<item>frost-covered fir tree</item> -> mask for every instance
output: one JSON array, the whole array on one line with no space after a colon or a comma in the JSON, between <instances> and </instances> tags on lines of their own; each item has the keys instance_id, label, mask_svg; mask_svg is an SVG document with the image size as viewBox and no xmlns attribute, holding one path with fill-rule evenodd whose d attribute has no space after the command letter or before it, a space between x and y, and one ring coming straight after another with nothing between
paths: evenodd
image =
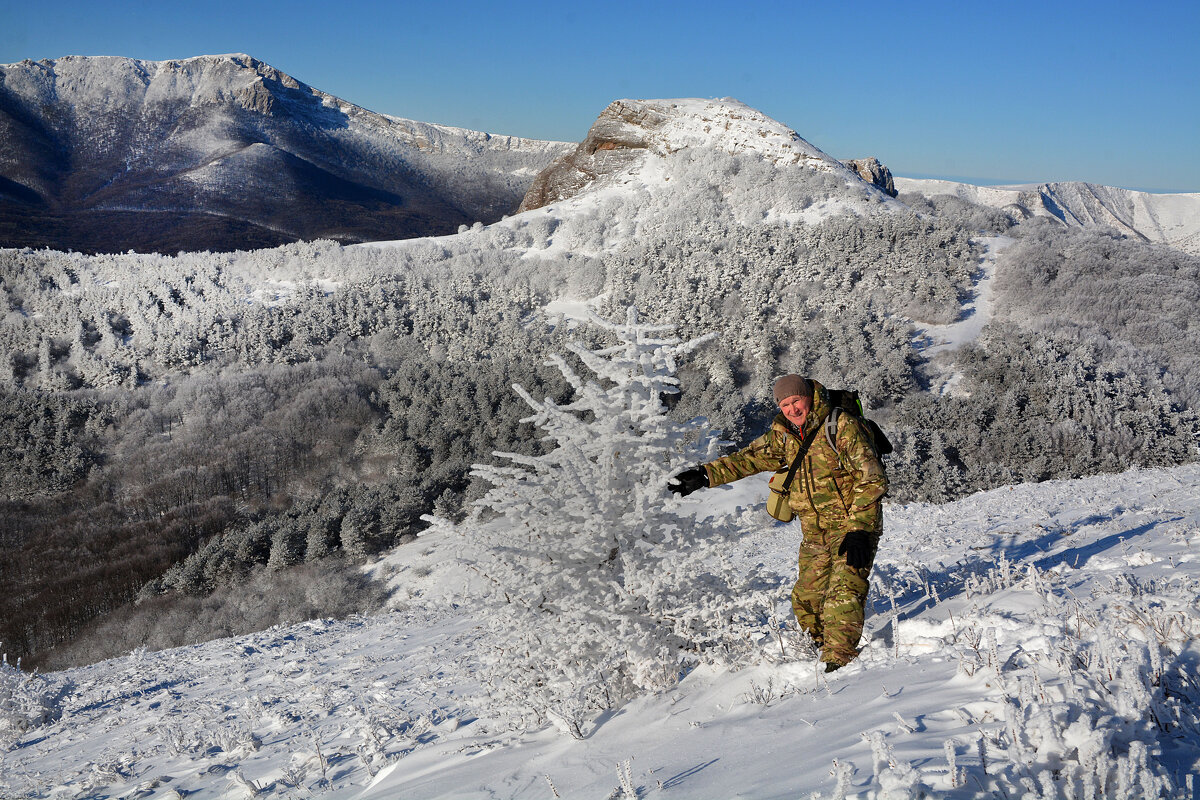
<instances>
[{"instance_id":1,"label":"frost-covered fir tree","mask_svg":"<svg viewBox=\"0 0 1200 800\"><path fill-rule=\"evenodd\" d=\"M668 418L663 396L677 393L676 361L711 337L684 342L668 336L674 327L640 324L632 307L623 325L592 319L618 341L614 346L593 350L572 344L569 349L594 376L587 380L561 355L552 359L575 391L569 403L533 399L521 386L513 387L536 412L529 419L557 446L539 458L499 452L511 465L474 467L494 485L459 529L466 556L486 579L491 594L475 604L486 632L477 667L498 714L522 725L552 720L578 736L587 717L640 693L668 687L697 662L746 663L760 654L770 607L779 590L759 577L736 570L724 558L737 534L684 513L665 485L680 469L713 456L718 443L701 418L684 425Z\"/></svg>"}]
</instances>

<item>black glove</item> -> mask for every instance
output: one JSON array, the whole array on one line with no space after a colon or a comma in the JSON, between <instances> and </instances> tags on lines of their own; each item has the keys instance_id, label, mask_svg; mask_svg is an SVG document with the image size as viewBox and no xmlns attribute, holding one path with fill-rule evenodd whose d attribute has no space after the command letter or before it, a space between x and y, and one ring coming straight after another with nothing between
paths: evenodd
<instances>
[{"instance_id":1,"label":"black glove","mask_svg":"<svg viewBox=\"0 0 1200 800\"><path fill-rule=\"evenodd\" d=\"M709 488L709 481L705 468L701 465L686 470L673 477L668 483L668 489L682 497L688 495L701 488Z\"/></svg>"},{"instance_id":2,"label":"black glove","mask_svg":"<svg viewBox=\"0 0 1200 800\"><path fill-rule=\"evenodd\" d=\"M870 567L872 557L870 537L868 532L857 530L847 533L844 537L838 551L838 555L845 555L848 566L857 569L861 569Z\"/></svg>"}]
</instances>

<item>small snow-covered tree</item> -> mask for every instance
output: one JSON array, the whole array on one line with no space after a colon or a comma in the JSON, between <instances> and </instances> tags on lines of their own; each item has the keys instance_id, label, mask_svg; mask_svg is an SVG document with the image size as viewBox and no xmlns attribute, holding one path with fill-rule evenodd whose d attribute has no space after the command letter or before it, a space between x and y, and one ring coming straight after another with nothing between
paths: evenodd
<instances>
[{"instance_id":1,"label":"small snow-covered tree","mask_svg":"<svg viewBox=\"0 0 1200 800\"><path fill-rule=\"evenodd\" d=\"M0 654L0 751L5 751L28 730L59 719L62 713L61 701L65 691L63 686L43 676L22 671L19 664L15 667L9 664L6 655Z\"/></svg>"},{"instance_id":2,"label":"small snow-covered tree","mask_svg":"<svg viewBox=\"0 0 1200 800\"><path fill-rule=\"evenodd\" d=\"M623 325L592 319L618 340L614 346L593 350L570 344L570 350L595 377L587 381L560 355L552 359L574 390L571 402L537 401L519 386L513 387L536 412L530 419L557 447L540 457L498 452L512 464L474 468L494 485L458 530L464 541L464 555L487 580L490 592L475 603L486 631L477 666L498 712L521 725L554 720L576 735L587 717L642 692L668 687L696 662L743 663L757 653L777 586L731 566L725 556L736 533L682 512L666 485L670 477L685 467L715 456L717 441L700 418L684 425L668 418L663 396L677 393L676 360L709 339L663 338L673 327L640 324L632 307Z\"/></svg>"}]
</instances>

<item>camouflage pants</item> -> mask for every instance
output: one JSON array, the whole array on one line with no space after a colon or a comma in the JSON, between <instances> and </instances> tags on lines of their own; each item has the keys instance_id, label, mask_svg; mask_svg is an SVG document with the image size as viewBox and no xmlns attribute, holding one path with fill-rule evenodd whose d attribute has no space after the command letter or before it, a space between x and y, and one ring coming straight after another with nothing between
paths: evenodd
<instances>
[{"instance_id":1,"label":"camouflage pants","mask_svg":"<svg viewBox=\"0 0 1200 800\"><path fill-rule=\"evenodd\" d=\"M863 629L870 567L859 569L849 567L844 556L837 555L846 531L826 529L805 519L803 523L804 538L799 553L799 576L791 595L792 608L799 626L809 634L822 650L821 661L845 665L858 655L857 645ZM871 561L876 551L872 546Z\"/></svg>"}]
</instances>

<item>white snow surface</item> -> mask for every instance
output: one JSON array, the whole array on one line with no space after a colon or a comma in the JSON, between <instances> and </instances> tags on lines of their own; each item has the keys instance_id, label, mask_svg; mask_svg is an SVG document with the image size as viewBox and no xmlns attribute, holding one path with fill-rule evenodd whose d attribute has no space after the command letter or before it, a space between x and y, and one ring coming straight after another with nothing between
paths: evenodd
<instances>
[{"instance_id":1,"label":"white snow surface","mask_svg":"<svg viewBox=\"0 0 1200 800\"><path fill-rule=\"evenodd\" d=\"M953 353L959 348L977 339L994 314L994 299L993 282L995 277L997 260L1005 249L1015 241L1012 237L1002 236L980 237L977 242L983 249L971 296L962 304L959 317L954 323L940 324L913 322L913 342L915 347L930 363L930 377L937 383L933 388L943 394L970 396L960 385L963 375L956 368Z\"/></svg>"},{"instance_id":2,"label":"white snow surface","mask_svg":"<svg viewBox=\"0 0 1200 800\"><path fill-rule=\"evenodd\" d=\"M982 238L979 242L984 248L975 282L973 296L964 304L958 320L953 323L920 325L916 327L917 334L930 342L921 350L925 356L931 358L939 353L955 349L976 339L993 315L993 293L992 284L995 275L996 261L1004 249L1014 241L1011 237L995 236Z\"/></svg>"},{"instance_id":3,"label":"white snow surface","mask_svg":"<svg viewBox=\"0 0 1200 800\"><path fill-rule=\"evenodd\" d=\"M764 663L738 671L697 668L670 691L643 697L593 721L585 739L575 740L551 728L517 733L472 712L473 684L453 666L489 641L471 602L471 574L462 569L442 531L398 548L371 568L393 586L392 609L374 616L324 620L163 652L142 652L83 668L33 677L0 666L0 796L7 798L314 797L349 798L697 798L918 797L961 797L1022 796L1021 778L1037 784L1101 757L1135 764L1121 772L1130 797L1170 796L1145 767L1183 787L1200 754L1195 708L1200 650L1200 464L995 489L943 506L912 504L886 507L886 533L876 563L862 657L836 674L818 673L813 656L772 660L782 644L763 640ZM746 565L765 563L785 584L794 569L800 527L769 522L762 505L766 481L751 478L680 502L681 512L734 522L744 531L734 557ZM1192 701L1137 694L1139 675L1154 673ZM1146 707L1158 714L1162 729L1144 719Z\"/></svg>"},{"instance_id":4,"label":"white snow surface","mask_svg":"<svg viewBox=\"0 0 1200 800\"><path fill-rule=\"evenodd\" d=\"M851 170L801 137L793 130L761 112L734 99L676 98L672 99L624 100L619 102L653 114L665 121L648 136L648 149L659 155L665 155L687 148L696 147L721 149L731 153L756 153L778 164L804 163L816 169L848 176L853 175Z\"/></svg>"},{"instance_id":5,"label":"white snow surface","mask_svg":"<svg viewBox=\"0 0 1200 800\"><path fill-rule=\"evenodd\" d=\"M1003 186L980 186L952 181L895 177L894 184L899 193L916 193L928 196L947 194L956 196L969 202L1036 216L1052 217L1071 227L1110 227L1132 237L1169 245L1192 255L1200 255L1200 193L1152 193L1079 182L1069 182Z\"/></svg>"},{"instance_id":6,"label":"white snow surface","mask_svg":"<svg viewBox=\"0 0 1200 800\"><path fill-rule=\"evenodd\" d=\"M538 319L535 324L544 324L548 322L551 327L564 322L569 326L590 320L609 295L606 293L589 299L558 298L546 304L542 309L545 315L545 320Z\"/></svg>"},{"instance_id":7,"label":"white snow surface","mask_svg":"<svg viewBox=\"0 0 1200 800\"><path fill-rule=\"evenodd\" d=\"M284 305L291 301L297 288L297 282L293 280L287 280L265 279L259 288L250 291L249 301L272 307ZM313 289L327 295L334 294L343 283L327 278L315 278L308 282Z\"/></svg>"},{"instance_id":8,"label":"white snow surface","mask_svg":"<svg viewBox=\"0 0 1200 800\"><path fill-rule=\"evenodd\" d=\"M978 273L975 277L973 295L963 304L958 321L946 324L914 324L914 344L940 374L942 394L966 394L958 387L963 375L954 369L953 358L948 355L963 345L976 340L994 314L993 285L996 268L996 262L1003 250L1016 240L1003 236L981 237L978 243L983 246Z\"/></svg>"}]
</instances>

